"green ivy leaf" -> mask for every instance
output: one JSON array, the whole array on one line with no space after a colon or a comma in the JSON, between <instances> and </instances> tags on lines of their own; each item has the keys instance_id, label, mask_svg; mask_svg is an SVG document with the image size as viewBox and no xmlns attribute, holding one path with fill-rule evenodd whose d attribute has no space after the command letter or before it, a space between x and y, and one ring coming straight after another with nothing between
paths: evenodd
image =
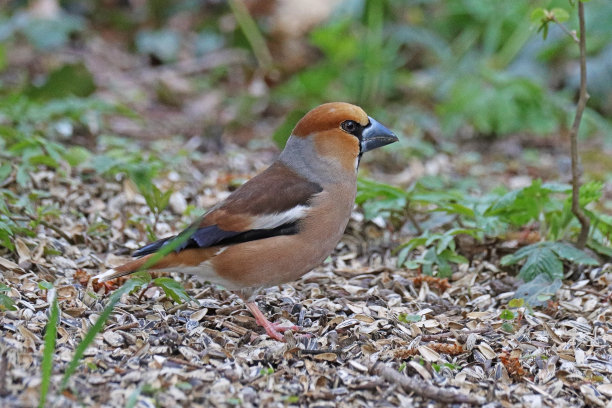
<instances>
[{"instance_id":1,"label":"green ivy leaf","mask_svg":"<svg viewBox=\"0 0 612 408\"><path fill-rule=\"evenodd\" d=\"M0 166L0 182L4 181L11 173L12 171L12 167L10 163L5 163Z\"/></svg>"},{"instance_id":2,"label":"green ivy leaf","mask_svg":"<svg viewBox=\"0 0 612 408\"><path fill-rule=\"evenodd\" d=\"M546 15L546 11L542 8L537 8L533 10L531 14L530 19L532 23L538 23L543 19L544 19Z\"/></svg>"},{"instance_id":3,"label":"green ivy leaf","mask_svg":"<svg viewBox=\"0 0 612 408\"><path fill-rule=\"evenodd\" d=\"M403 323L414 323L419 322L423 319L421 315L410 315L406 313L400 313L398 316L398 320Z\"/></svg>"},{"instance_id":4,"label":"green ivy leaf","mask_svg":"<svg viewBox=\"0 0 612 408\"><path fill-rule=\"evenodd\" d=\"M587 244L588 247L598 253L605 256L612 258L612 248L611 248L596 241L592 240L590 240Z\"/></svg>"},{"instance_id":5,"label":"green ivy leaf","mask_svg":"<svg viewBox=\"0 0 612 408\"><path fill-rule=\"evenodd\" d=\"M515 296L525 299L525 304L529 306L529 307L540 306L544 303L543 298L548 299L553 296L562 285L561 279L550 280L548 276L544 275L539 275L531 281L520 285L515 292Z\"/></svg>"},{"instance_id":6,"label":"green ivy leaf","mask_svg":"<svg viewBox=\"0 0 612 408\"><path fill-rule=\"evenodd\" d=\"M561 258L567 260L574 263L594 266L599 265L598 261L590 256L585 252L576 248L571 245L565 243L559 242L555 242L549 247Z\"/></svg>"},{"instance_id":7,"label":"green ivy leaf","mask_svg":"<svg viewBox=\"0 0 612 408\"><path fill-rule=\"evenodd\" d=\"M28 96L35 99L52 99L68 97L72 95L82 97L89 96L95 91L96 87L92 75L83 63L79 62L74 64L66 64L50 73L43 85L39 87L30 87L27 91Z\"/></svg>"},{"instance_id":8,"label":"green ivy leaf","mask_svg":"<svg viewBox=\"0 0 612 408\"><path fill-rule=\"evenodd\" d=\"M451 363L445 363L442 365L452 370L456 370L459 369L459 366L455 364Z\"/></svg>"},{"instance_id":9,"label":"green ivy leaf","mask_svg":"<svg viewBox=\"0 0 612 408\"><path fill-rule=\"evenodd\" d=\"M49 290L53 289L53 285L50 283L46 281L42 281L38 283L38 288L42 290Z\"/></svg>"},{"instance_id":10,"label":"green ivy leaf","mask_svg":"<svg viewBox=\"0 0 612 408\"><path fill-rule=\"evenodd\" d=\"M173 61L177 58L181 43L181 36L179 32L169 29L163 29L159 30L141 30L136 35L135 41L137 50L142 54L146 54L153 55L164 62L168 62Z\"/></svg>"},{"instance_id":11,"label":"green ivy leaf","mask_svg":"<svg viewBox=\"0 0 612 408\"><path fill-rule=\"evenodd\" d=\"M14 311L18 309L14 306L15 304L14 300L8 296L4 294L10 291L10 287L6 286L7 285L0 284L0 311L4 311L7 310Z\"/></svg>"},{"instance_id":12,"label":"green ivy leaf","mask_svg":"<svg viewBox=\"0 0 612 408\"><path fill-rule=\"evenodd\" d=\"M519 277L528 282L530 281L539 275L544 275L548 276L550 280L559 279L563 277L563 265L557 254L548 247L540 244L535 251L531 251L520 271Z\"/></svg>"},{"instance_id":13,"label":"green ivy leaf","mask_svg":"<svg viewBox=\"0 0 612 408\"><path fill-rule=\"evenodd\" d=\"M565 9L561 8L552 8L551 12L559 23L563 23L569 19L569 14Z\"/></svg>"},{"instance_id":14,"label":"green ivy leaf","mask_svg":"<svg viewBox=\"0 0 612 408\"><path fill-rule=\"evenodd\" d=\"M66 151L64 155L65 160L73 167L77 166L87 161L91 156L91 152L85 148L81 146L73 146Z\"/></svg>"},{"instance_id":15,"label":"green ivy leaf","mask_svg":"<svg viewBox=\"0 0 612 408\"><path fill-rule=\"evenodd\" d=\"M519 299L514 298L516 299L511 299L508 304L509 307L512 308L520 308L524 306L525 302L523 298L517 298Z\"/></svg>"},{"instance_id":16,"label":"green ivy leaf","mask_svg":"<svg viewBox=\"0 0 612 408\"><path fill-rule=\"evenodd\" d=\"M188 302L193 300L193 298L187 294L186 290L183 287L179 282L171 278L165 277L161 277L153 280L154 284L162 289L166 295L178 303Z\"/></svg>"}]
</instances>

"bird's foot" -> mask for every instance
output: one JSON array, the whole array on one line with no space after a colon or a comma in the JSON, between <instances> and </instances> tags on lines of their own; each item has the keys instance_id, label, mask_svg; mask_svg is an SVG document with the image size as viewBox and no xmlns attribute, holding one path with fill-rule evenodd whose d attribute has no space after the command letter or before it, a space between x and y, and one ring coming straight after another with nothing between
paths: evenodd
<instances>
[{"instance_id":1,"label":"bird's foot","mask_svg":"<svg viewBox=\"0 0 612 408\"><path fill-rule=\"evenodd\" d=\"M246 304L248 308L256 319L256 323L264 328L267 334L272 338L278 341L283 341L284 343L285 339L282 333L289 330L297 332L301 330L300 327L295 325L285 326L278 323L274 323L269 321L260 310L255 302L247 302Z\"/></svg>"},{"instance_id":2,"label":"bird's foot","mask_svg":"<svg viewBox=\"0 0 612 408\"><path fill-rule=\"evenodd\" d=\"M278 323L274 323L267 320L264 322L256 321L259 325L263 327L268 335L272 338L276 340L284 342L285 341L283 333L290 330L293 331L299 331L300 327L294 325L288 326L282 326Z\"/></svg>"}]
</instances>

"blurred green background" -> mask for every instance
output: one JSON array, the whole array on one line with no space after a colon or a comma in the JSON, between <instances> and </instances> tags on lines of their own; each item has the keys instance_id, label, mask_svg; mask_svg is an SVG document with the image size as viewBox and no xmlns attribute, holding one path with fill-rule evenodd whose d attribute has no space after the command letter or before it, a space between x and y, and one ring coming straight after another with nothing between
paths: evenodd
<instances>
[{"instance_id":1,"label":"blurred green background","mask_svg":"<svg viewBox=\"0 0 612 408\"><path fill-rule=\"evenodd\" d=\"M536 7L565 8L572 18L566 23L571 30L576 27L576 13L567 1L389 0L308 1L289 0L175 1L38 1L5 1L0 16L0 89L3 109L14 110L14 96L19 93L21 102L93 96L134 109L139 114L155 113L175 121L167 132L214 137L216 125L235 130L241 140L264 136L267 126L260 133L252 126L263 117L273 119L272 128L277 129L278 119L288 114L275 139L281 144L299 115L321 102L340 100L357 103L404 134L424 143L422 153L427 153L427 135L447 140L506 137L518 133L544 137L560 133L568 126L578 85L577 45L557 27L552 27L546 40L536 33L530 14ZM584 136L598 134L609 140L612 102L612 4L606 0L593 0L587 4L589 91L591 97L582 132Z\"/></svg>"}]
</instances>

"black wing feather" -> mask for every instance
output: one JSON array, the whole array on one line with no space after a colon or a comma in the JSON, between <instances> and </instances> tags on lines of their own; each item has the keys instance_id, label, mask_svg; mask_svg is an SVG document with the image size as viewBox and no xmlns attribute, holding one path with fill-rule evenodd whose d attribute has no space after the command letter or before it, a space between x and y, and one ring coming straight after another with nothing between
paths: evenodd
<instances>
[{"instance_id":1,"label":"black wing feather","mask_svg":"<svg viewBox=\"0 0 612 408\"><path fill-rule=\"evenodd\" d=\"M229 245L273 237L283 235L292 235L298 233L298 221L281 225L272 229L257 229L239 232L222 230L215 225L199 228L194 231L192 235L175 249L176 252L186 249L197 248L205 248L217 245ZM132 257L139 257L156 252L179 236L171 236L154 242L139 249L133 253Z\"/></svg>"}]
</instances>

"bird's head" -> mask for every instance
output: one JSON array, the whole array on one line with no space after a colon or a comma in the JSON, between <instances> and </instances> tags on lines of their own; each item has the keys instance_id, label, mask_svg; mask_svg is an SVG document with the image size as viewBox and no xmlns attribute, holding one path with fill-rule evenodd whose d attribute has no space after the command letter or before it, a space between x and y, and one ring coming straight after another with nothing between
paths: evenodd
<instances>
[{"instance_id":1,"label":"bird's head","mask_svg":"<svg viewBox=\"0 0 612 408\"><path fill-rule=\"evenodd\" d=\"M397 137L388 129L377 121L370 117L359 107L348 103L335 102L321 105L308 112L297 124L294 130L285 150L295 150L298 145L304 154L304 146L311 147L316 155L329 162L339 163L343 169L355 171L363 153L398 141Z\"/></svg>"}]
</instances>

